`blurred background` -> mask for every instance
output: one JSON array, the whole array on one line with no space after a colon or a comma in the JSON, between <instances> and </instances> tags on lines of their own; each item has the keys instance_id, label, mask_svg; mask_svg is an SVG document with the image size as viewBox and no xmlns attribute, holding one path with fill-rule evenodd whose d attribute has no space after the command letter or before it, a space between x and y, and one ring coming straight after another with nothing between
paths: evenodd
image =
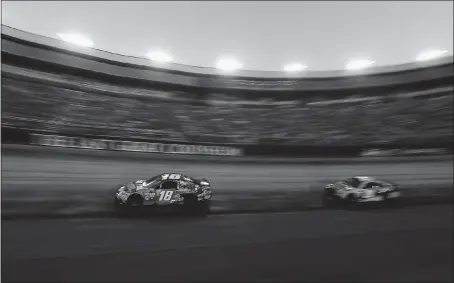
<instances>
[{"instance_id":1,"label":"blurred background","mask_svg":"<svg viewBox=\"0 0 454 283\"><path fill-rule=\"evenodd\" d=\"M147 76L143 81L95 75L95 63L87 63L83 69L62 70L58 65L59 55L54 54L31 61L13 55L6 44L2 60L2 127L21 128L65 135L109 137L171 141L250 144L267 143L282 145L328 145L333 146L381 144L391 143L420 145L433 142L452 142L452 65L439 70L426 70L413 77L414 72L398 73L400 64L408 64L406 70L426 67L423 62L453 56L452 2L322 2L111 2L108 7L102 2L50 2L4 1L2 8L2 24L48 37L39 39L61 45L64 40L75 46L70 50L80 53L95 54L94 48L137 57L132 62L161 68L164 73ZM176 75L162 80L171 69L185 72L180 75L195 83L185 84ZM368 69L389 75L364 76ZM344 77L348 77L341 87L337 83ZM134 21L121 15L134 14ZM246 76L243 82L233 78ZM191 75L192 70L203 76ZM207 67L198 68L178 64Z\"/></svg>"},{"instance_id":2,"label":"blurred background","mask_svg":"<svg viewBox=\"0 0 454 283\"><path fill-rule=\"evenodd\" d=\"M452 282L453 196L453 1L351 1L184 2L172 1L2 1L1 88L2 198L2 282L146 281L317 281L370 282L425 281ZM115 190L124 182L146 179L165 172L175 172L208 179L212 185L211 214L204 218L167 220L116 218L112 210ZM375 177L397 183L403 195L402 206L387 209L348 211L324 208L320 197L327 184L357 175Z\"/></svg>"}]
</instances>

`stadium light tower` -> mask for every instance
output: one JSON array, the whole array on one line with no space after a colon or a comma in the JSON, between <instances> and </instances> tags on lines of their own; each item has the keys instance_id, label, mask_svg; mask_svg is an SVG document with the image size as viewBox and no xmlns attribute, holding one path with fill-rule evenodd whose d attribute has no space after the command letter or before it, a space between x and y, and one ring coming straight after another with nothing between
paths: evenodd
<instances>
[{"instance_id":1,"label":"stadium light tower","mask_svg":"<svg viewBox=\"0 0 454 283\"><path fill-rule=\"evenodd\" d=\"M215 67L223 71L227 71L229 72L237 70L241 68L242 68L243 65L237 61L233 59L228 58L226 59L222 59L218 60Z\"/></svg>"},{"instance_id":2,"label":"stadium light tower","mask_svg":"<svg viewBox=\"0 0 454 283\"><path fill-rule=\"evenodd\" d=\"M350 71L356 71L361 70L367 68L371 66L375 63L375 61L364 59L360 59L362 60L355 60L351 61L346 65L346 69Z\"/></svg>"},{"instance_id":3,"label":"stadium light tower","mask_svg":"<svg viewBox=\"0 0 454 283\"><path fill-rule=\"evenodd\" d=\"M449 52L446 50L431 50L427 51L424 51L418 54L418 55L416 58L417 61L426 61L436 59L445 55L445 54Z\"/></svg>"},{"instance_id":4,"label":"stadium light tower","mask_svg":"<svg viewBox=\"0 0 454 283\"><path fill-rule=\"evenodd\" d=\"M161 63L167 63L173 61L173 58L168 54L164 52L160 51L149 51L146 56L151 60Z\"/></svg>"},{"instance_id":5,"label":"stadium light tower","mask_svg":"<svg viewBox=\"0 0 454 283\"><path fill-rule=\"evenodd\" d=\"M93 42L88 38L84 36L79 34L65 33L57 33L57 36L64 41L75 45L86 47L91 47L93 46Z\"/></svg>"},{"instance_id":6,"label":"stadium light tower","mask_svg":"<svg viewBox=\"0 0 454 283\"><path fill-rule=\"evenodd\" d=\"M307 65L305 65L298 63L292 63L284 66L284 71L289 72L298 72L303 70L307 68Z\"/></svg>"}]
</instances>

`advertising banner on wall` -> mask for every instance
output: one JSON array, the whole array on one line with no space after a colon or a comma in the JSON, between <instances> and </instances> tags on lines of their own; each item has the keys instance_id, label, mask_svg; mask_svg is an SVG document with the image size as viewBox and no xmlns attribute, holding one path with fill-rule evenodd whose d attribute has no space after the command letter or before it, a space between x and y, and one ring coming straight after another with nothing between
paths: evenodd
<instances>
[{"instance_id":1,"label":"advertising banner on wall","mask_svg":"<svg viewBox=\"0 0 454 283\"><path fill-rule=\"evenodd\" d=\"M223 146L207 145L178 144L162 143L139 142L103 139L98 139L55 135L35 134L31 134L31 143L36 145L60 147L73 148L104 150L129 151L140 152L178 154L204 155L221 156L242 156L243 152L241 148Z\"/></svg>"},{"instance_id":2,"label":"advertising banner on wall","mask_svg":"<svg viewBox=\"0 0 454 283\"><path fill-rule=\"evenodd\" d=\"M448 150L444 148L428 148L426 149L372 149L364 150L361 154L362 157L370 157L375 156L379 157L388 156L403 156L426 155L436 155L449 154Z\"/></svg>"}]
</instances>

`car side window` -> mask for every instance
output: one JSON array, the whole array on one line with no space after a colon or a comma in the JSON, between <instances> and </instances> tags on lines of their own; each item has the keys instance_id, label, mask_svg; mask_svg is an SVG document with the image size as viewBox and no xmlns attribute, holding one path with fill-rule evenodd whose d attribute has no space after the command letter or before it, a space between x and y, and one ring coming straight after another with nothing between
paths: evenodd
<instances>
[{"instance_id":1,"label":"car side window","mask_svg":"<svg viewBox=\"0 0 454 283\"><path fill-rule=\"evenodd\" d=\"M171 189L178 189L178 181L173 180L169 181L171 180L167 181L164 181L162 182L160 187L162 190Z\"/></svg>"}]
</instances>

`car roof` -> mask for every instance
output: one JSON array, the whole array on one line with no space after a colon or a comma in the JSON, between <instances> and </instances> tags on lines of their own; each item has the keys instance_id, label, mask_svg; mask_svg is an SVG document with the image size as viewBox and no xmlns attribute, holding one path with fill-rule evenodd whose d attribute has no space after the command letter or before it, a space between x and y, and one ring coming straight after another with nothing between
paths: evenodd
<instances>
[{"instance_id":1,"label":"car roof","mask_svg":"<svg viewBox=\"0 0 454 283\"><path fill-rule=\"evenodd\" d=\"M376 181L376 179L372 177L362 176L356 176L352 178L355 178L363 182L366 181Z\"/></svg>"},{"instance_id":2,"label":"car roof","mask_svg":"<svg viewBox=\"0 0 454 283\"><path fill-rule=\"evenodd\" d=\"M161 176L166 174L171 175L180 175L180 178L177 180L188 179L192 179L191 177L185 174L180 173L176 172L165 172L167 173L163 173L157 176Z\"/></svg>"}]
</instances>

